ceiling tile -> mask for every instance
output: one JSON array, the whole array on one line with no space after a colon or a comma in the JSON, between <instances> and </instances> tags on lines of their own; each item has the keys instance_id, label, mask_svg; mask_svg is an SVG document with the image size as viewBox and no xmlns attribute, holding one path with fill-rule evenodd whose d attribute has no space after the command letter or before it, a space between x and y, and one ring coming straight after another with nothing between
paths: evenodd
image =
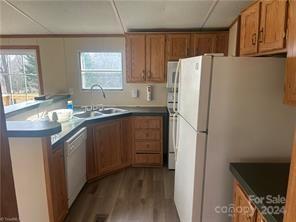
<instances>
[{"instance_id":1,"label":"ceiling tile","mask_svg":"<svg viewBox=\"0 0 296 222\"><path fill-rule=\"evenodd\" d=\"M229 27L231 24L240 13L242 9L243 9L248 5L250 4L251 0L220 0L217 4L205 25L204 28L214 28Z\"/></svg>"},{"instance_id":2,"label":"ceiling tile","mask_svg":"<svg viewBox=\"0 0 296 222\"><path fill-rule=\"evenodd\" d=\"M116 5L123 23L127 30L134 29L141 29L176 28L199 28L203 23L208 11L210 8L214 0L181 0L177 1L167 0L137 0L139 1L131 0L115 0Z\"/></svg>"},{"instance_id":3,"label":"ceiling tile","mask_svg":"<svg viewBox=\"0 0 296 222\"><path fill-rule=\"evenodd\" d=\"M32 34L30 33L39 34L48 34L49 32L41 26L40 26L24 16L8 5L2 1L0 1L0 34Z\"/></svg>"},{"instance_id":4,"label":"ceiling tile","mask_svg":"<svg viewBox=\"0 0 296 222\"><path fill-rule=\"evenodd\" d=\"M122 33L121 27L115 15L111 2L107 0L87 1L82 0L78 1L61 0L57 1L53 0L49 1L43 0L26 1L14 0L10 0L12 3L24 12L43 25L52 32L56 34L74 34L81 33L85 34L89 33L94 34L115 34Z\"/></svg>"}]
</instances>

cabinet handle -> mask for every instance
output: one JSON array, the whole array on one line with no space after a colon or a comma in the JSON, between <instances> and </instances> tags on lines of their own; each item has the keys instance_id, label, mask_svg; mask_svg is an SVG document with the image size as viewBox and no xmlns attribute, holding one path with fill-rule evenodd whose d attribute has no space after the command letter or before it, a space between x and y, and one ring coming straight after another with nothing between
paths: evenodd
<instances>
[{"instance_id":1,"label":"cabinet handle","mask_svg":"<svg viewBox=\"0 0 296 222\"><path fill-rule=\"evenodd\" d=\"M143 70L142 73L142 79L145 80L145 70Z\"/></svg>"},{"instance_id":2,"label":"cabinet handle","mask_svg":"<svg viewBox=\"0 0 296 222\"><path fill-rule=\"evenodd\" d=\"M252 45L256 45L256 40L257 34L255 32L252 36Z\"/></svg>"},{"instance_id":3,"label":"cabinet handle","mask_svg":"<svg viewBox=\"0 0 296 222\"><path fill-rule=\"evenodd\" d=\"M262 27L259 33L259 43L263 43L263 42L264 28Z\"/></svg>"}]
</instances>

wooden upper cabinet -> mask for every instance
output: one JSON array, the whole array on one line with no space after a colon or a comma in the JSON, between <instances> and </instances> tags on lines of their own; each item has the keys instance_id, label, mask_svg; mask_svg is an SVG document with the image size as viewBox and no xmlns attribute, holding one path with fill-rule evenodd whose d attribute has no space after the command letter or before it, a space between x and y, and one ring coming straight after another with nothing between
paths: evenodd
<instances>
[{"instance_id":1,"label":"wooden upper cabinet","mask_svg":"<svg viewBox=\"0 0 296 222\"><path fill-rule=\"evenodd\" d=\"M66 217L68 210L68 203L67 188L66 181L65 168L64 151L63 146L61 146L52 151L52 154L50 162L50 177L52 181L52 201L53 211L54 221L57 222L63 222L65 217Z\"/></svg>"},{"instance_id":2,"label":"wooden upper cabinet","mask_svg":"<svg viewBox=\"0 0 296 222\"><path fill-rule=\"evenodd\" d=\"M258 1L241 13L241 19L240 46L240 55L248 55L257 53L258 47L258 35L259 25L260 5L261 3Z\"/></svg>"},{"instance_id":3,"label":"wooden upper cabinet","mask_svg":"<svg viewBox=\"0 0 296 222\"><path fill-rule=\"evenodd\" d=\"M216 44L215 48L214 53L224 53L225 56L229 55L228 54L228 47L229 37L229 33L227 32L220 32L222 33L217 33L216 36Z\"/></svg>"},{"instance_id":4,"label":"wooden upper cabinet","mask_svg":"<svg viewBox=\"0 0 296 222\"><path fill-rule=\"evenodd\" d=\"M259 52L265 52L269 51L285 49L286 31L287 9L287 0L264 0L261 4L261 14L259 34Z\"/></svg>"},{"instance_id":5,"label":"wooden upper cabinet","mask_svg":"<svg viewBox=\"0 0 296 222\"><path fill-rule=\"evenodd\" d=\"M133 35L126 35L126 39L125 37L126 43L126 74L127 82L145 82L146 75L144 74L146 73L145 66L145 58L146 54L145 49L145 35L141 34L137 35L135 34L131 34Z\"/></svg>"},{"instance_id":6,"label":"wooden upper cabinet","mask_svg":"<svg viewBox=\"0 0 296 222\"><path fill-rule=\"evenodd\" d=\"M288 34L287 49L287 57L286 68L285 87L285 95L284 102L287 104L292 105L296 105L296 1L290 1L289 4L288 31L290 33Z\"/></svg>"},{"instance_id":7,"label":"wooden upper cabinet","mask_svg":"<svg viewBox=\"0 0 296 222\"><path fill-rule=\"evenodd\" d=\"M200 33L196 34L192 34L192 55L194 56L198 56L202 55L206 53L213 53L215 52L216 42L216 34L207 34Z\"/></svg>"},{"instance_id":8,"label":"wooden upper cabinet","mask_svg":"<svg viewBox=\"0 0 296 222\"><path fill-rule=\"evenodd\" d=\"M152 35L146 35L146 81L149 82L164 82L165 80L165 35L159 34L156 34Z\"/></svg>"},{"instance_id":9,"label":"wooden upper cabinet","mask_svg":"<svg viewBox=\"0 0 296 222\"><path fill-rule=\"evenodd\" d=\"M97 158L98 168L98 175L102 175L113 171L120 168L121 166L121 124L120 119L116 121L112 121L100 124L94 127L94 139Z\"/></svg>"},{"instance_id":10,"label":"wooden upper cabinet","mask_svg":"<svg viewBox=\"0 0 296 222\"><path fill-rule=\"evenodd\" d=\"M167 37L166 50L167 60L170 61L177 61L182 58L185 58L190 56L190 34L167 34L166 39Z\"/></svg>"}]
</instances>

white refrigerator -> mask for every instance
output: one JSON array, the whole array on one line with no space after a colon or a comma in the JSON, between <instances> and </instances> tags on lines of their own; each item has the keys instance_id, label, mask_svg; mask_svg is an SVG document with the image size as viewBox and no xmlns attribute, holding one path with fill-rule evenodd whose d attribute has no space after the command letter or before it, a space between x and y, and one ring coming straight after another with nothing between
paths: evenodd
<instances>
[{"instance_id":1,"label":"white refrigerator","mask_svg":"<svg viewBox=\"0 0 296 222\"><path fill-rule=\"evenodd\" d=\"M177 132L174 138L176 153L176 159L174 199L181 222L227 222L231 220L231 214L217 212L218 207L230 206L232 202L232 187L233 179L229 170L229 162L289 161L294 129L296 122L296 109L283 105L283 93L285 66L285 59L279 58L218 57L206 56L199 56L180 60L179 71L178 97L178 104L175 108L177 119Z\"/></svg>"}]
</instances>

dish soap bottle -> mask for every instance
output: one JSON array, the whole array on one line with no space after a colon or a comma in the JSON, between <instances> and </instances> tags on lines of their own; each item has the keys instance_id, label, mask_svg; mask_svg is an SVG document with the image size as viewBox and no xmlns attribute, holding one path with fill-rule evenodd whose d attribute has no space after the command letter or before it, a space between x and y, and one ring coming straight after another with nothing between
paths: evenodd
<instances>
[{"instance_id":1,"label":"dish soap bottle","mask_svg":"<svg viewBox=\"0 0 296 222\"><path fill-rule=\"evenodd\" d=\"M67 105L67 109L72 109L73 111L73 101L72 100L68 100Z\"/></svg>"}]
</instances>

